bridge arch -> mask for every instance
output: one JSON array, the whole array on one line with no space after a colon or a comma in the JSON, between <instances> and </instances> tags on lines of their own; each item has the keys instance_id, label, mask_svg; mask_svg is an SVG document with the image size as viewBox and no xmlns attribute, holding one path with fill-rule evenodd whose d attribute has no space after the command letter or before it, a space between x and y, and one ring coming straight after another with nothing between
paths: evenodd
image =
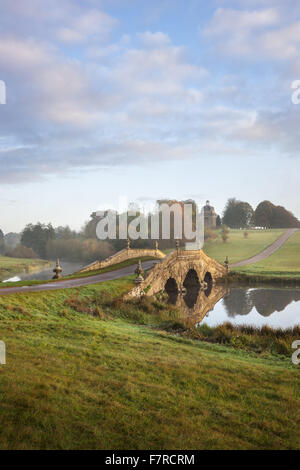
<instances>
[{"instance_id":1,"label":"bridge arch","mask_svg":"<svg viewBox=\"0 0 300 470\"><path fill-rule=\"evenodd\" d=\"M207 286L204 292L207 297L209 296L212 290L213 284L213 279L211 273L208 271L207 271L204 277L204 281L207 285Z\"/></svg>"},{"instance_id":2,"label":"bridge arch","mask_svg":"<svg viewBox=\"0 0 300 470\"><path fill-rule=\"evenodd\" d=\"M166 282L164 288L164 289L168 296L168 303L174 304L175 305L177 301L179 293L178 285L176 281L173 277L170 277Z\"/></svg>"},{"instance_id":3,"label":"bridge arch","mask_svg":"<svg viewBox=\"0 0 300 470\"><path fill-rule=\"evenodd\" d=\"M168 294L178 292L178 286L176 281L173 277L169 277L171 278L168 278L165 284L164 288L165 290Z\"/></svg>"},{"instance_id":4,"label":"bridge arch","mask_svg":"<svg viewBox=\"0 0 300 470\"><path fill-rule=\"evenodd\" d=\"M200 288L200 282L198 274L196 270L192 268L190 269L189 269L185 277L183 284L183 286L187 289L195 288L198 289Z\"/></svg>"}]
</instances>

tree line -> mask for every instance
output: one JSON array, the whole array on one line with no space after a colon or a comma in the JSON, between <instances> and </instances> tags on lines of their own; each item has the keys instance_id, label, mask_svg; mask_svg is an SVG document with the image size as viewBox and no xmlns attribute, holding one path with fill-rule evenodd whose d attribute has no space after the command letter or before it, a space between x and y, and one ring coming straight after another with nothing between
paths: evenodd
<instances>
[{"instance_id":1,"label":"tree line","mask_svg":"<svg viewBox=\"0 0 300 470\"><path fill-rule=\"evenodd\" d=\"M268 201L264 201L259 203L255 210L252 207L248 202L241 201L231 197L227 202L223 213L222 222L224 224L231 228L249 228L254 227L269 228L296 228L300 227L300 222L293 214L282 206L277 206Z\"/></svg>"},{"instance_id":2,"label":"tree line","mask_svg":"<svg viewBox=\"0 0 300 470\"><path fill-rule=\"evenodd\" d=\"M24 229L21 234L11 233L4 235L0 228L0 254L20 258L31 258L54 259L58 257L70 261L88 263L98 259L104 259L117 251L126 247L126 240L118 239L106 241L97 240L96 229L99 218L94 212L89 220L79 232L72 230L67 226L54 228L51 223L47 224L28 224ZM300 227L300 222L293 214L282 206L277 206L268 201L260 202L255 210L249 203L235 198L229 198L226 204L222 216L217 216L217 228L222 227L222 238L224 242L228 236L227 228L248 229L252 227L273 228L295 228ZM174 220L171 216L171 231L169 240L158 239L160 248L163 249L174 248ZM138 240L130 242L133 248L154 248L154 242L149 236L148 240ZM206 228L206 239L215 238L214 231ZM170 200L162 201L171 205L178 201ZM193 200L193 216L197 210L196 204ZM145 217L150 218L152 214L146 214ZM188 201L179 201L181 205ZM128 223L133 219L129 217Z\"/></svg>"}]
</instances>

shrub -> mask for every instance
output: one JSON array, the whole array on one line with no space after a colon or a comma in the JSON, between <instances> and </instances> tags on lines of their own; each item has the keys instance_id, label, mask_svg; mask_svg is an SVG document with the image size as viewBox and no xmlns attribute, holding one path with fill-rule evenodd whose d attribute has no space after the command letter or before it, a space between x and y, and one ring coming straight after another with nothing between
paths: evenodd
<instances>
[{"instance_id":1,"label":"shrub","mask_svg":"<svg viewBox=\"0 0 300 470\"><path fill-rule=\"evenodd\" d=\"M200 325L199 326L197 329L201 335L202 336L207 338L211 338L213 335L213 329L210 327L205 323Z\"/></svg>"},{"instance_id":2,"label":"shrub","mask_svg":"<svg viewBox=\"0 0 300 470\"><path fill-rule=\"evenodd\" d=\"M205 228L204 233L204 239L205 241L209 241L213 240L217 238L217 234L211 229L209 228Z\"/></svg>"},{"instance_id":3,"label":"shrub","mask_svg":"<svg viewBox=\"0 0 300 470\"><path fill-rule=\"evenodd\" d=\"M5 256L7 256L15 258L19 258L34 259L38 258L38 256L34 251L33 249L22 245L18 245L18 246L10 250L7 250L5 254Z\"/></svg>"}]
</instances>

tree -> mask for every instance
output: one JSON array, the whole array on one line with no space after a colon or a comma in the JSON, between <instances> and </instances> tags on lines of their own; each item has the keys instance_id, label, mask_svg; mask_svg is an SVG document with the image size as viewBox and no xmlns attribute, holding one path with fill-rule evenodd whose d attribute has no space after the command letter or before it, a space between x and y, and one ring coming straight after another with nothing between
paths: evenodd
<instances>
[{"instance_id":1,"label":"tree","mask_svg":"<svg viewBox=\"0 0 300 470\"><path fill-rule=\"evenodd\" d=\"M205 241L209 241L214 240L217 236L217 234L211 229L206 227L204 230L204 239Z\"/></svg>"},{"instance_id":2,"label":"tree","mask_svg":"<svg viewBox=\"0 0 300 470\"><path fill-rule=\"evenodd\" d=\"M5 242L5 245L6 249L12 249L16 247L20 244L21 235L18 233L12 232L8 232L10 233L5 234L4 238Z\"/></svg>"},{"instance_id":3,"label":"tree","mask_svg":"<svg viewBox=\"0 0 300 470\"><path fill-rule=\"evenodd\" d=\"M222 223L221 217L218 215L217 214L216 221L216 226L217 228L221 227Z\"/></svg>"},{"instance_id":4,"label":"tree","mask_svg":"<svg viewBox=\"0 0 300 470\"><path fill-rule=\"evenodd\" d=\"M71 230L69 226L60 226L56 228L55 227L55 232L57 240L58 239L70 239L75 238L79 235L76 232Z\"/></svg>"},{"instance_id":5,"label":"tree","mask_svg":"<svg viewBox=\"0 0 300 470\"><path fill-rule=\"evenodd\" d=\"M263 227L270 228L272 225L273 212L275 207L270 201L262 201L257 207L254 214L254 223L256 227Z\"/></svg>"},{"instance_id":6,"label":"tree","mask_svg":"<svg viewBox=\"0 0 300 470\"><path fill-rule=\"evenodd\" d=\"M300 227L300 223L298 219L289 211L282 206L276 206L269 201L262 201L257 207L254 214L254 220L255 226L259 227L274 228L296 228Z\"/></svg>"},{"instance_id":7,"label":"tree","mask_svg":"<svg viewBox=\"0 0 300 470\"><path fill-rule=\"evenodd\" d=\"M222 225L221 236L224 244L225 243L226 243L229 237L229 231L228 227L224 224Z\"/></svg>"},{"instance_id":8,"label":"tree","mask_svg":"<svg viewBox=\"0 0 300 470\"><path fill-rule=\"evenodd\" d=\"M96 260L104 259L113 254L114 250L112 246L109 242L92 239L83 239L75 238L67 239L58 238L47 241L47 258L51 259L55 259L58 257L64 260L72 261L76 262L89 263Z\"/></svg>"},{"instance_id":9,"label":"tree","mask_svg":"<svg viewBox=\"0 0 300 470\"><path fill-rule=\"evenodd\" d=\"M27 225L22 233L21 240L21 244L29 248L32 248L34 252L38 254L42 258L46 258L46 249L48 241L54 239L56 235L54 229L51 224L45 225L46 224L37 223L36 225L30 224Z\"/></svg>"},{"instance_id":10,"label":"tree","mask_svg":"<svg viewBox=\"0 0 300 470\"><path fill-rule=\"evenodd\" d=\"M247 228L251 225L253 218L254 211L250 204L246 202L240 201L234 198L230 198L227 202L223 214L223 220L222 218L223 223L227 225L232 228Z\"/></svg>"},{"instance_id":11,"label":"tree","mask_svg":"<svg viewBox=\"0 0 300 470\"><path fill-rule=\"evenodd\" d=\"M5 249L5 245L4 234L2 230L0 228L0 253L3 254Z\"/></svg>"},{"instance_id":12,"label":"tree","mask_svg":"<svg viewBox=\"0 0 300 470\"><path fill-rule=\"evenodd\" d=\"M34 259L38 257L36 253L30 248L20 245L16 247L15 248L7 250L5 254L7 256L17 258L21 258Z\"/></svg>"}]
</instances>

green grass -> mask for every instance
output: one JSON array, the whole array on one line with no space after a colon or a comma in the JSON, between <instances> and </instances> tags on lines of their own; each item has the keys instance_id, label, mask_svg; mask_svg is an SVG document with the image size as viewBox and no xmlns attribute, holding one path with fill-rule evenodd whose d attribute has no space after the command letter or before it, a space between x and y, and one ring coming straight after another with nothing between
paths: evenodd
<instances>
[{"instance_id":1,"label":"green grass","mask_svg":"<svg viewBox=\"0 0 300 470\"><path fill-rule=\"evenodd\" d=\"M204 246L204 251L210 256L223 264L227 255L229 258L229 262L233 263L247 259L257 254L262 251L280 237L284 231L280 229L274 229L270 230L248 230L248 238L244 238L244 230L230 230L228 235L229 235L228 241L224 244L218 231L219 236L215 240L206 242Z\"/></svg>"},{"instance_id":2,"label":"green grass","mask_svg":"<svg viewBox=\"0 0 300 470\"><path fill-rule=\"evenodd\" d=\"M0 338L6 342L8 364L0 366L0 449L234 449L300 449L300 372L286 356L273 354L260 355L226 346L198 341L168 333L163 329L168 324L176 324L178 312L170 310L166 311L159 303L125 308L123 302L113 300L132 287L131 277L82 288L43 293L22 294L0 297Z\"/></svg>"},{"instance_id":3,"label":"green grass","mask_svg":"<svg viewBox=\"0 0 300 470\"><path fill-rule=\"evenodd\" d=\"M0 280L2 280L11 277L16 274L20 272L33 272L36 270L41 269L50 265L50 262L48 261L37 259L25 259L13 258L4 256L0 256Z\"/></svg>"},{"instance_id":4,"label":"green grass","mask_svg":"<svg viewBox=\"0 0 300 470\"><path fill-rule=\"evenodd\" d=\"M254 264L241 267L234 268L234 271L254 276L258 274L268 276L286 278L300 278L300 230L292 235L282 247L269 257L262 261Z\"/></svg>"}]
</instances>

